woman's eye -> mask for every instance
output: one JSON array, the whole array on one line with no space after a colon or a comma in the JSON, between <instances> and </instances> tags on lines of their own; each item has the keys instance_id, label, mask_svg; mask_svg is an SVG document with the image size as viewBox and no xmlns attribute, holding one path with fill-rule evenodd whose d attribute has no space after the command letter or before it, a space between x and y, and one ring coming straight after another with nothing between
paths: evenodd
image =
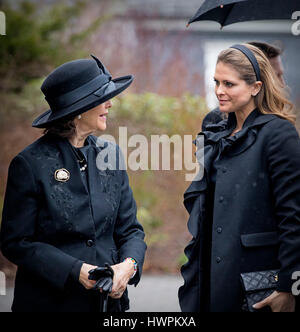
<instances>
[{"instance_id":1,"label":"woman's eye","mask_svg":"<svg viewBox=\"0 0 300 332\"><path fill-rule=\"evenodd\" d=\"M215 80L214 81L216 85L219 85L219 81Z\"/></svg>"},{"instance_id":2,"label":"woman's eye","mask_svg":"<svg viewBox=\"0 0 300 332\"><path fill-rule=\"evenodd\" d=\"M230 82L227 82L225 83L227 87L232 87L234 85Z\"/></svg>"}]
</instances>

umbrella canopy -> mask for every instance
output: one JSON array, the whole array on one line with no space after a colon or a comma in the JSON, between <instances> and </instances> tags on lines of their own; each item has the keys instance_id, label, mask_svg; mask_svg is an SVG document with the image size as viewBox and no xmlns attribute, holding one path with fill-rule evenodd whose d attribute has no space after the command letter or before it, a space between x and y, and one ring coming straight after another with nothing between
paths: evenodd
<instances>
[{"instance_id":1,"label":"umbrella canopy","mask_svg":"<svg viewBox=\"0 0 300 332\"><path fill-rule=\"evenodd\" d=\"M195 15L190 19L188 24L202 20L212 20L220 23L221 27L238 22L260 20L291 19L293 12L300 10L300 1L298 0L239 0L205 0Z\"/></svg>"}]
</instances>

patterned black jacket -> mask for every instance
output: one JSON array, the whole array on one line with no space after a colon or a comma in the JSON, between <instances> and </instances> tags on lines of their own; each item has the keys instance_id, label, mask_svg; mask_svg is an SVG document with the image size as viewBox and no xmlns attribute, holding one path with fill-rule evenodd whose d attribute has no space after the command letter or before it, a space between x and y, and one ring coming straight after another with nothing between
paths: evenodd
<instances>
[{"instance_id":1,"label":"patterned black jacket","mask_svg":"<svg viewBox=\"0 0 300 332\"><path fill-rule=\"evenodd\" d=\"M138 273L130 283L138 284L141 275L146 247L143 229L136 217L136 206L125 170L99 170L99 166L105 159L101 154L107 154L108 150L117 152L115 160L118 165L119 147L110 143L96 140L93 135L86 138L91 146L88 152L88 182L90 195L84 184L78 163L68 140L47 134L39 139L16 156L10 165L2 218L1 237L1 251L7 258L18 266L12 311L91 311L94 298L94 291L87 291L78 281L71 277L77 265L77 277L83 262L94 265L103 266L105 262L115 264L128 257L134 258L138 264ZM126 291L120 300L110 300L110 311L124 311L130 307ZM58 170L63 170L58 175Z\"/></svg>"}]
</instances>

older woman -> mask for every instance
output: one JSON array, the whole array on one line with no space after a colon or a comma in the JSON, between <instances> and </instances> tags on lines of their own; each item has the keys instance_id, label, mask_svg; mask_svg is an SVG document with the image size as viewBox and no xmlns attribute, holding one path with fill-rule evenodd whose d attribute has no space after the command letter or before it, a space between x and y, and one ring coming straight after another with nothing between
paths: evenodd
<instances>
[{"instance_id":1,"label":"older woman","mask_svg":"<svg viewBox=\"0 0 300 332\"><path fill-rule=\"evenodd\" d=\"M119 166L119 148L111 143L96 139L92 134L98 130L102 131L106 130L106 119L112 105L111 99L129 86L134 78L130 76L113 79L97 57L92 59L82 59L66 63L54 70L46 79L41 88L51 109L40 116L33 122L33 127L45 128L45 135L18 154L11 162L3 211L1 235L1 250L6 257L18 266L12 311L97 311L101 296L100 291L92 291L96 281L89 279L89 271L106 263L111 264L114 272L113 285L108 304L108 311L128 311L129 305L126 287L128 283L137 285L140 280L146 247L144 240L144 232L136 217L136 205L130 188L126 171ZM96 157L106 149L115 152L116 167L105 169Z\"/></svg>"},{"instance_id":2,"label":"older woman","mask_svg":"<svg viewBox=\"0 0 300 332\"><path fill-rule=\"evenodd\" d=\"M188 226L193 238L185 251L189 261L182 268L182 274L186 283L178 290L182 311L234 311L268 309L275 311L294 311L296 300L292 293L293 273L300 270L300 139L294 126L295 117L292 113L292 104L285 97L279 81L266 56L255 46L245 44L232 46L219 54L215 72L215 90L219 103L220 111L228 113L228 119L215 124L208 125L205 131L199 134L204 136L204 176L201 181L194 181L185 193L185 205L190 215ZM264 277L262 289L266 286L272 292L249 306L247 289L257 287ZM249 281L252 276L257 276L250 288L243 278L248 273Z\"/></svg>"}]
</instances>

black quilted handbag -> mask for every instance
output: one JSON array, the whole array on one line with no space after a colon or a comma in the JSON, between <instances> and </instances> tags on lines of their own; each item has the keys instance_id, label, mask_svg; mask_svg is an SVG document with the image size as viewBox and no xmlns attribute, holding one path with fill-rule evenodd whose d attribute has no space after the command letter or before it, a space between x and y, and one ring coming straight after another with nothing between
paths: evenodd
<instances>
[{"instance_id":1,"label":"black quilted handbag","mask_svg":"<svg viewBox=\"0 0 300 332\"><path fill-rule=\"evenodd\" d=\"M265 307L264 309L258 310L254 309L253 306L254 304L263 300L270 295L275 291L278 280L278 270L268 270L266 271L261 271L245 273L241 273L241 279L242 285L244 292L244 296L242 308L242 311L250 312L265 311L271 311L270 307Z\"/></svg>"}]
</instances>

